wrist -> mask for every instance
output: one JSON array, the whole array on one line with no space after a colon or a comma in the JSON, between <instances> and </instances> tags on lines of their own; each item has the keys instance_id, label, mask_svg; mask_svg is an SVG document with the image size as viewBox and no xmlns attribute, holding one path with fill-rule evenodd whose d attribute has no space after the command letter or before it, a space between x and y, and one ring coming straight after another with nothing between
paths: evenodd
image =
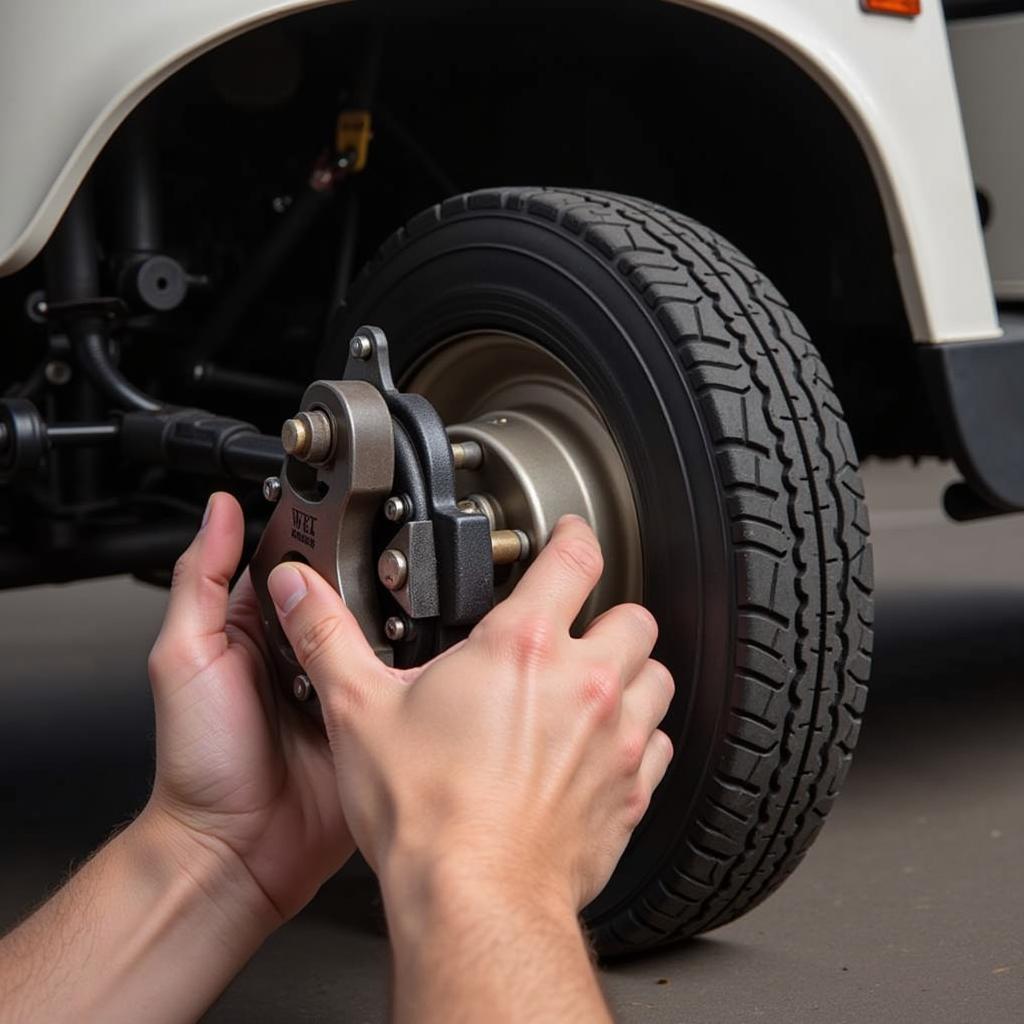
<instances>
[{"instance_id":1,"label":"wrist","mask_svg":"<svg viewBox=\"0 0 1024 1024\"><path fill-rule=\"evenodd\" d=\"M531 923L579 931L577 908L570 884L524 858L503 855L452 842L439 852L433 843L431 850L405 850L394 853L382 867L380 881L389 923L394 940L421 938L425 931L436 927L470 929L487 920L499 921L507 929L509 920L521 918Z\"/></svg>"},{"instance_id":2,"label":"wrist","mask_svg":"<svg viewBox=\"0 0 1024 1024\"><path fill-rule=\"evenodd\" d=\"M190 827L152 800L121 836L139 867L156 885L176 894L183 903L222 926L226 936L245 945L259 944L284 921L281 913L250 872L242 858L224 841Z\"/></svg>"}]
</instances>

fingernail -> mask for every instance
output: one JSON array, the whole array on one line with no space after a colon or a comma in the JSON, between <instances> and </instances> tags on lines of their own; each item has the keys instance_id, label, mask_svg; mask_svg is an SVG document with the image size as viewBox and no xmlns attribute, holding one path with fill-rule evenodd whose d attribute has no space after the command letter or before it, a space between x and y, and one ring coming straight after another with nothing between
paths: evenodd
<instances>
[{"instance_id":1,"label":"fingernail","mask_svg":"<svg viewBox=\"0 0 1024 1024\"><path fill-rule=\"evenodd\" d=\"M213 501L213 495L211 495L206 505L199 530L201 532L207 525L211 512Z\"/></svg>"},{"instance_id":2,"label":"fingernail","mask_svg":"<svg viewBox=\"0 0 1024 1024\"><path fill-rule=\"evenodd\" d=\"M282 563L273 569L268 578L268 589L277 610L283 616L287 615L307 593L307 588L302 574L292 566L287 563Z\"/></svg>"}]
</instances>

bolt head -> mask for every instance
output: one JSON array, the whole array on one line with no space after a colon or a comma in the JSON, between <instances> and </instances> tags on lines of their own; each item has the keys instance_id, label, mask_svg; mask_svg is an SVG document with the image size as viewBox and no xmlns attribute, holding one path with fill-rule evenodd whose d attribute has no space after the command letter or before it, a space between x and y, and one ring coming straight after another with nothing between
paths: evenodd
<instances>
[{"instance_id":1,"label":"bolt head","mask_svg":"<svg viewBox=\"0 0 1024 1024\"><path fill-rule=\"evenodd\" d=\"M71 368L68 363L62 360L50 360L45 364L44 371L44 376L48 383L55 386L62 386L70 381L72 374Z\"/></svg>"},{"instance_id":2,"label":"bolt head","mask_svg":"<svg viewBox=\"0 0 1024 1024\"><path fill-rule=\"evenodd\" d=\"M263 481L262 488L262 493L265 500L272 503L277 502L281 496L282 486L279 478L275 476L270 476Z\"/></svg>"},{"instance_id":3,"label":"bolt head","mask_svg":"<svg viewBox=\"0 0 1024 1024\"><path fill-rule=\"evenodd\" d=\"M293 695L299 701L304 702L310 698L312 691L312 686L308 677L303 674L296 676L293 682Z\"/></svg>"},{"instance_id":4,"label":"bolt head","mask_svg":"<svg viewBox=\"0 0 1024 1024\"><path fill-rule=\"evenodd\" d=\"M383 509L385 517L388 521L397 523L404 521L408 514L408 508L407 501L401 496L396 495L390 497L385 501Z\"/></svg>"},{"instance_id":5,"label":"bolt head","mask_svg":"<svg viewBox=\"0 0 1024 1024\"><path fill-rule=\"evenodd\" d=\"M403 640L407 633L407 626L405 620L399 616L391 616L386 619L384 629L385 635L388 640L393 642Z\"/></svg>"},{"instance_id":6,"label":"bolt head","mask_svg":"<svg viewBox=\"0 0 1024 1024\"><path fill-rule=\"evenodd\" d=\"M281 437L282 445L286 454L298 460L318 464L323 462L330 456L333 446L333 428L331 419L322 409L303 410L282 425Z\"/></svg>"},{"instance_id":7,"label":"bolt head","mask_svg":"<svg viewBox=\"0 0 1024 1024\"><path fill-rule=\"evenodd\" d=\"M408 563L404 553L396 549L389 548L382 553L378 561L378 575L381 582L386 588L393 591L401 589L408 577Z\"/></svg>"},{"instance_id":8,"label":"bolt head","mask_svg":"<svg viewBox=\"0 0 1024 1024\"><path fill-rule=\"evenodd\" d=\"M310 441L308 428L302 419L298 417L291 417L282 425L281 436L282 445L286 454L301 459L307 453Z\"/></svg>"},{"instance_id":9,"label":"bolt head","mask_svg":"<svg viewBox=\"0 0 1024 1024\"><path fill-rule=\"evenodd\" d=\"M350 352L353 357L363 360L367 360L371 356L373 347L371 341L363 335L358 335L352 338L350 345Z\"/></svg>"}]
</instances>

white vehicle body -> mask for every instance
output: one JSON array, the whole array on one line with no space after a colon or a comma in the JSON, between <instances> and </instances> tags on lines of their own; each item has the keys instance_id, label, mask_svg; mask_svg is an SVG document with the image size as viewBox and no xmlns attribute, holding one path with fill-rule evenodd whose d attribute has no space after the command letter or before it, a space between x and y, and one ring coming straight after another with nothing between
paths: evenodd
<instances>
[{"instance_id":1,"label":"white vehicle body","mask_svg":"<svg viewBox=\"0 0 1024 1024\"><path fill-rule=\"evenodd\" d=\"M1011 119L1024 106L1024 13L959 20L950 26L950 41L972 165L978 189L988 202L991 216L984 233L996 298L1014 301L1024 300L1024 204L1021 199L1024 176L1024 138ZM993 108L1004 112L1003 117L992 117Z\"/></svg>"},{"instance_id":2,"label":"white vehicle body","mask_svg":"<svg viewBox=\"0 0 1024 1024\"><path fill-rule=\"evenodd\" d=\"M827 92L853 126L871 164L886 211L907 316L915 339L940 343L1000 336L940 3L928 0L918 17L906 19L865 13L855 0L677 0L682 4L725 19L767 40L801 66ZM326 0L182 0L172 5L153 0L95 0L87 5L73 0L10 0L5 7L0 56L0 177L5 189L0 211L0 275L15 272L39 254L93 162L128 113L164 80L202 53L255 26L330 2Z\"/></svg>"}]
</instances>

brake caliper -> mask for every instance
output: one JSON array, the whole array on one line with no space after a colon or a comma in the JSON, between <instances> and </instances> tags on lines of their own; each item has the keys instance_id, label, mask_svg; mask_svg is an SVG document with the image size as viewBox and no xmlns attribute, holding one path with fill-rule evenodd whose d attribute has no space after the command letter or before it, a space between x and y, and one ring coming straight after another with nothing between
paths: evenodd
<instances>
[{"instance_id":1,"label":"brake caliper","mask_svg":"<svg viewBox=\"0 0 1024 1024\"><path fill-rule=\"evenodd\" d=\"M287 455L279 477L266 481L265 494L276 503L250 566L279 683L298 700L315 704L315 695L280 626L266 587L268 573L281 561L301 561L313 567L343 598L378 656L387 664L416 665L461 639L494 602L494 561L490 518L477 505L456 502L454 469L483 456L475 442L452 445L436 409L422 396L399 392L392 381L386 337L377 327L362 327L352 339L343 380L314 382L305 392L299 412L284 424L281 437Z\"/></svg>"}]
</instances>

